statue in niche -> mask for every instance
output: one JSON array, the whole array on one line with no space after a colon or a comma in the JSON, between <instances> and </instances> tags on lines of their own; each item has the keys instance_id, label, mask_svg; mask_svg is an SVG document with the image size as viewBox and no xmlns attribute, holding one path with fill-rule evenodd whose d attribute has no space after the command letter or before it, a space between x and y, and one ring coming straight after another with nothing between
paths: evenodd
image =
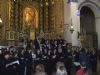
<instances>
[{"instance_id":1,"label":"statue in niche","mask_svg":"<svg viewBox=\"0 0 100 75\"><path fill-rule=\"evenodd\" d=\"M36 23L36 14L35 9L34 9L27 7L24 9L24 12L23 17L25 25L26 25L30 26L29 25L33 26L34 29L36 26L35 27Z\"/></svg>"},{"instance_id":2,"label":"statue in niche","mask_svg":"<svg viewBox=\"0 0 100 75\"><path fill-rule=\"evenodd\" d=\"M35 40L34 39L36 35L36 32L38 28L38 13L36 9L32 7L27 7L24 9L23 16L23 21L25 26L24 29L25 27L24 32L26 32L26 33L29 37L31 40Z\"/></svg>"}]
</instances>

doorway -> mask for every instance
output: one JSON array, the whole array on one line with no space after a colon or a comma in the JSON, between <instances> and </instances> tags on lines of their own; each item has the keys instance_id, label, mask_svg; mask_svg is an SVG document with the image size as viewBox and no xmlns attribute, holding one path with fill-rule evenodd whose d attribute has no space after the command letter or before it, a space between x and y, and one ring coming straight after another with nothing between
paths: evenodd
<instances>
[{"instance_id":1,"label":"doorway","mask_svg":"<svg viewBox=\"0 0 100 75\"><path fill-rule=\"evenodd\" d=\"M96 31L95 18L95 16L93 12L89 7L85 6L83 6L80 11L80 31L82 35L81 43L83 47L97 47L98 45L98 43Z\"/></svg>"}]
</instances>

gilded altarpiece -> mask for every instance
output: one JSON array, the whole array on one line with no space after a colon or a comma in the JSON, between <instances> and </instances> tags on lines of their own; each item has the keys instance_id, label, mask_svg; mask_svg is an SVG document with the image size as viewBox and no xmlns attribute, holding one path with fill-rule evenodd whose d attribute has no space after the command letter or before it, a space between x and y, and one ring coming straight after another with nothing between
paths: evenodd
<instances>
[{"instance_id":1,"label":"gilded altarpiece","mask_svg":"<svg viewBox=\"0 0 100 75\"><path fill-rule=\"evenodd\" d=\"M9 21L8 25L5 26L7 26L6 29L6 35L5 33L6 37L6 40L8 45L16 45L17 43L18 41L19 43L19 35L23 27L22 26L22 11L21 13L22 9L21 11L22 7L22 4L21 6L20 0L9 0L8 3L8 7L9 17Z\"/></svg>"},{"instance_id":2,"label":"gilded altarpiece","mask_svg":"<svg viewBox=\"0 0 100 75\"><path fill-rule=\"evenodd\" d=\"M9 25L8 29L6 29L7 36L6 40L10 40L19 41L20 37L23 37L24 32L26 35L27 33L28 38L33 40L35 37L36 36L40 36L42 32L46 38L55 38L59 36L63 36L63 29L64 21L63 23L64 15L63 4L63 0L9 0Z\"/></svg>"}]
</instances>

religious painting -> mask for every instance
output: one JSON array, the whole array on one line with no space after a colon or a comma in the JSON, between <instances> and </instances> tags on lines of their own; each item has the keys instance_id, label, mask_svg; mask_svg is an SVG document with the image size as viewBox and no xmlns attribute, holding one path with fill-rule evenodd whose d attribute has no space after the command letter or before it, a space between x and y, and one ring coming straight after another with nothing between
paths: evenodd
<instances>
[{"instance_id":1,"label":"religious painting","mask_svg":"<svg viewBox=\"0 0 100 75\"><path fill-rule=\"evenodd\" d=\"M33 26L33 28L38 28L38 17L36 9L31 7L25 7L23 14L23 20L25 25L29 25L29 24Z\"/></svg>"}]
</instances>

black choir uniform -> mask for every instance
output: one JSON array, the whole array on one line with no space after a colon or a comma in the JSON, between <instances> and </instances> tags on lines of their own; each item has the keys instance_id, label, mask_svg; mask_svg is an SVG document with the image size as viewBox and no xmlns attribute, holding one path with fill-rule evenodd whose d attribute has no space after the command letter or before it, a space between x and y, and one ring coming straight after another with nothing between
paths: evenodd
<instances>
[{"instance_id":1,"label":"black choir uniform","mask_svg":"<svg viewBox=\"0 0 100 75\"><path fill-rule=\"evenodd\" d=\"M67 69L68 75L71 75L72 61L72 52L67 50Z\"/></svg>"},{"instance_id":2,"label":"black choir uniform","mask_svg":"<svg viewBox=\"0 0 100 75\"><path fill-rule=\"evenodd\" d=\"M73 62L79 62L79 57L80 51L74 51L73 56ZM75 73L79 68L79 66L77 66L73 65L73 68L75 68Z\"/></svg>"},{"instance_id":3,"label":"black choir uniform","mask_svg":"<svg viewBox=\"0 0 100 75\"><path fill-rule=\"evenodd\" d=\"M19 64L20 62L19 67L19 74L17 75L24 75L25 71L25 61L26 63L24 55L25 54L21 55L23 54L19 54Z\"/></svg>"},{"instance_id":4,"label":"black choir uniform","mask_svg":"<svg viewBox=\"0 0 100 75\"><path fill-rule=\"evenodd\" d=\"M26 75L31 75L32 73L32 61L33 63L32 58L32 53L28 53L30 52L27 50L26 50L24 55L25 59L26 71Z\"/></svg>"},{"instance_id":5,"label":"black choir uniform","mask_svg":"<svg viewBox=\"0 0 100 75\"><path fill-rule=\"evenodd\" d=\"M41 44L46 44L46 41L43 37L41 40Z\"/></svg>"},{"instance_id":6,"label":"black choir uniform","mask_svg":"<svg viewBox=\"0 0 100 75\"><path fill-rule=\"evenodd\" d=\"M80 52L79 51L75 51L75 62L79 62L79 56Z\"/></svg>"},{"instance_id":7,"label":"black choir uniform","mask_svg":"<svg viewBox=\"0 0 100 75\"><path fill-rule=\"evenodd\" d=\"M43 54L39 53L40 54L36 53L36 58L35 63L36 65L41 64L42 64L42 55Z\"/></svg>"},{"instance_id":8,"label":"black choir uniform","mask_svg":"<svg viewBox=\"0 0 100 75\"><path fill-rule=\"evenodd\" d=\"M40 49L40 47L38 39L35 39L34 42L35 49Z\"/></svg>"},{"instance_id":9,"label":"black choir uniform","mask_svg":"<svg viewBox=\"0 0 100 75\"><path fill-rule=\"evenodd\" d=\"M97 56L95 52L95 54L91 53L91 60L92 72L95 72L96 74L97 66Z\"/></svg>"},{"instance_id":10,"label":"black choir uniform","mask_svg":"<svg viewBox=\"0 0 100 75\"><path fill-rule=\"evenodd\" d=\"M56 67L57 59L57 52L54 53L53 51L52 57L52 61L53 69L54 73L56 71Z\"/></svg>"},{"instance_id":11,"label":"black choir uniform","mask_svg":"<svg viewBox=\"0 0 100 75\"><path fill-rule=\"evenodd\" d=\"M10 66L6 67L7 64L11 63L10 59L4 59L4 75L10 75L11 73L11 68L13 67Z\"/></svg>"},{"instance_id":12,"label":"black choir uniform","mask_svg":"<svg viewBox=\"0 0 100 75\"><path fill-rule=\"evenodd\" d=\"M5 63L4 68L4 75L17 75L18 73L18 64L14 64L7 66L6 65L12 62L16 61L16 59L12 58L8 59L5 59L4 62L5 62L4 65Z\"/></svg>"},{"instance_id":13,"label":"black choir uniform","mask_svg":"<svg viewBox=\"0 0 100 75\"><path fill-rule=\"evenodd\" d=\"M18 71L19 63L14 64L12 65L13 67L13 75L17 75L18 73ZM12 57L12 62L15 61L19 61L18 58L19 57Z\"/></svg>"},{"instance_id":14,"label":"black choir uniform","mask_svg":"<svg viewBox=\"0 0 100 75\"><path fill-rule=\"evenodd\" d=\"M43 51L42 59L45 69L46 73L47 72L48 60L47 62L48 58L47 56L48 54L44 52Z\"/></svg>"},{"instance_id":15,"label":"black choir uniform","mask_svg":"<svg viewBox=\"0 0 100 75\"><path fill-rule=\"evenodd\" d=\"M64 62L64 55L62 51L61 53L57 53L57 61Z\"/></svg>"},{"instance_id":16,"label":"black choir uniform","mask_svg":"<svg viewBox=\"0 0 100 75\"><path fill-rule=\"evenodd\" d=\"M3 54L0 54L0 75L4 75L4 64L3 66L4 62Z\"/></svg>"},{"instance_id":17,"label":"black choir uniform","mask_svg":"<svg viewBox=\"0 0 100 75\"><path fill-rule=\"evenodd\" d=\"M47 69L47 74L50 75L51 75L52 71L52 53L50 52L51 53L47 55L47 64L48 62Z\"/></svg>"}]
</instances>

